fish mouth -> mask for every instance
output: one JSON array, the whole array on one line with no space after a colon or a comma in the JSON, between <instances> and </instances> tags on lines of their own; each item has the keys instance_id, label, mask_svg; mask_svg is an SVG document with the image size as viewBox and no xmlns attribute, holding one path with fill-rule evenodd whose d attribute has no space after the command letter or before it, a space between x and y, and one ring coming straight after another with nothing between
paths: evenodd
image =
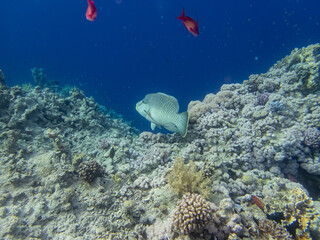
<instances>
[{"instance_id":1,"label":"fish mouth","mask_svg":"<svg viewBox=\"0 0 320 240\"><path fill-rule=\"evenodd\" d=\"M137 111L142 102L140 100L137 104L136 102L136 107L135 107Z\"/></svg>"}]
</instances>

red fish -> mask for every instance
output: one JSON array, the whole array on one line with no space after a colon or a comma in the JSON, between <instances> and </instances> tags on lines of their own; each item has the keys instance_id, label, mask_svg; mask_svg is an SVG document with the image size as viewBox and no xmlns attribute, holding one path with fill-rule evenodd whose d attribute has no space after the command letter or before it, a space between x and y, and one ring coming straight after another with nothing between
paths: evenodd
<instances>
[{"instance_id":1,"label":"red fish","mask_svg":"<svg viewBox=\"0 0 320 240\"><path fill-rule=\"evenodd\" d=\"M180 17L177 18L181 20L182 20L182 21L184 25L187 29L192 35L197 36L199 35L198 27L198 23L194 20L191 18L187 16L185 16L185 11L183 8L183 11Z\"/></svg>"},{"instance_id":2,"label":"red fish","mask_svg":"<svg viewBox=\"0 0 320 240\"><path fill-rule=\"evenodd\" d=\"M263 200L261 200L257 197L253 195L251 195L251 199L253 203L257 205L263 212L265 208L265 204L261 201Z\"/></svg>"},{"instance_id":3,"label":"red fish","mask_svg":"<svg viewBox=\"0 0 320 240\"><path fill-rule=\"evenodd\" d=\"M88 7L86 12L86 16L87 20L92 21L94 21L96 18L97 14L97 10L95 6L93 1L91 0L87 0L88 2Z\"/></svg>"}]
</instances>

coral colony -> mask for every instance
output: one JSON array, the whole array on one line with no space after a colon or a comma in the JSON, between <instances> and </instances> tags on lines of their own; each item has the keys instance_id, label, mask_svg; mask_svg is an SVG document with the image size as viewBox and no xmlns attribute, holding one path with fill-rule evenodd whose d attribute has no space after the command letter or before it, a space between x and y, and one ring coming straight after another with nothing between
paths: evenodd
<instances>
[{"instance_id":1,"label":"coral colony","mask_svg":"<svg viewBox=\"0 0 320 240\"><path fill-rule=\"evenodd\" d=\"M33 68L32 73L37 87L6 86L4 76L0 70L0 193L0 239L219 239L320 239L319 193L320 159L320 106L319 102L320 82L320 45L316 44L300 49L294 49L290 55L279 61L265 74L253 75L241 84L224 84L217 94L209 94L201 101L191 101L188 107L190 118L187 134L183 139L179 133L167 134L144 132L139 134L121 119L105 113L93 99L87 97L78 88L68 88L69 94L63 95L53 90L41 68Z\"/></svg>"}]
</instances>

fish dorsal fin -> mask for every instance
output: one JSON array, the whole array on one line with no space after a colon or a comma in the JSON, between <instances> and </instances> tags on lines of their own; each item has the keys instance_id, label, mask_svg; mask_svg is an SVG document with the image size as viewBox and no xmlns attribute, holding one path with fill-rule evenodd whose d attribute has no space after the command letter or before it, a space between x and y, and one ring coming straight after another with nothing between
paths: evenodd
<instances>
[{"instance_id":1,"label":"fish dorsal fin","mask_svg":"<svg viewBox=\"0 0 320 240\"><path fill-rule=\"evenodd\" d=\"M167 100L167 102L171 104L173 108L172 110L177 113L179 112L179 105L178 100L174 97L161 92L159 92L156 94L163 95Z\"/></svg>"},{"instance_id":2,"label":"fish dorsal fin","mask_svg":"<svg viewBox=\"0 0 320 240\"><path fill-rule=\"evenodd\" d=\"M185 10L183 7L183 11L181 15L182 16L177 17L178 19L183 20L185 19Z\"/></svg>"}]
</instances>

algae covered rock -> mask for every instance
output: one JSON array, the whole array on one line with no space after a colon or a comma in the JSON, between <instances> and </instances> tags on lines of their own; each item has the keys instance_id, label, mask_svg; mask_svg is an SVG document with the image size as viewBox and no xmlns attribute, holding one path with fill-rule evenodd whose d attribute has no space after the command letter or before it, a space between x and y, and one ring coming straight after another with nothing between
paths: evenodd
<instances>
[{"instance_id":1,"label":"algae covered rock","mask_svg":"<svg viewBox=\"0 0 320 240\"><path fill-rule=\"evenodd\" d=\"M298 81L295 85L295 89L299 88L299 90L305 93L310 93L319 90L320 80L320 47L319 43L314 45L310 45L307 47L293 50L291 54L282 61L286 64L286 69L290 71L294 71L297 73Z\"/></svg>"}]
</instances>

